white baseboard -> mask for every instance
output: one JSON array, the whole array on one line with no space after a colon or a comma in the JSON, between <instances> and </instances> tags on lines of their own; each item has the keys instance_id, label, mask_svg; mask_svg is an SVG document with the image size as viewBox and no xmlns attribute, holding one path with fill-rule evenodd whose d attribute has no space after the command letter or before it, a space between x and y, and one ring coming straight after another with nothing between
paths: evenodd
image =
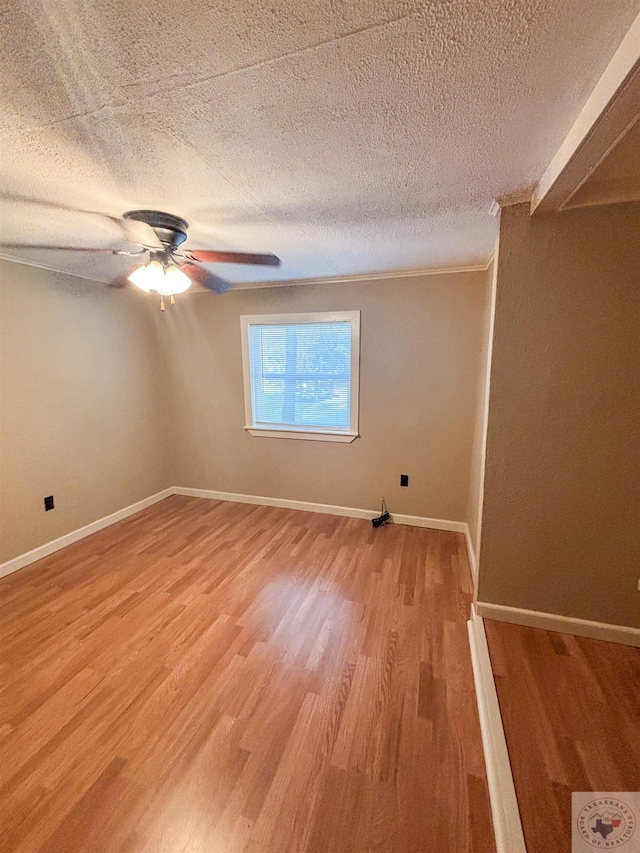
<instances>
[{"instance_id":1,"label":"white baseboard","mask_svg":"<svg viewBox=\"0 0 640 853\"><path fill-rule=\"evenodd\" d=\"M465 524L465 539L471 571L474 589L475 590L477 588L478 566L476 554L468 524Z\"/></svg>"},{"instance_id":2,"label":"white baseboard","mask_svg":"<svg viewBox=\"0 0 640 853\"><path fill-rule=\"evenodd\" d=\"M349 507L267 497L179 487L171 487L129 506L12 559L0 565L0 578L49 555L60 549L127 517L165 498L175 494L217 500L270 506L366 519L370 519L379 514L379 510L368 510ZM465 522L461 522L398 514L392 514L393 523L464 533L468 538L468 528Z\"/></svg>"},{"instance_id":3,"label":"white baseboard","mask_svg":"<svg viewBox=\"0 0 640 853\"><path fill-rule=\"evenodd\" d=\"M478 615L486 618L513 623L525 626L558 632L637 647L640 647L640 629L629 627L597 622L538 611L535 611L479 601L476 606Z\"/></svg>"},{"instance_id":4,"label":"white baseboard","mask_svg":"<svg viewBox=\"0 0 640 853\"><path fill-rule=\"evenodd\" d=\"M173 494L224 501L262 505L365 519L371 519L379 514L379 509L363 509L302 501L208 490L179 487L173 487ZM465 533L467 526L465 522L453 521L392 513L391 518L394 523L456 532Z\"/></svg>"},{"instance_id":5,"label":"white baseboard","mask_svg":"<svg viewBox=\"0 0 640 853\"><path fill-rule=\"evenodd\" d=\"M473 611L468 623L469 639L485 761L497 853L526 853L526 849L516 794L498 700L482 618Z\"/></svg>"},{"instance_id":6,"label":"white baseboard","mask_svg":"<svg viewBox=\"0 0 640 853\"><path fill-rule=\"evenodd\" d=\"M169 488L162 491L82 527L1 564L0 565L0 577L6 576L63 548L112 524L138 512L159 501L173 494L173 489Z\"/></svg>"}]
</instances>

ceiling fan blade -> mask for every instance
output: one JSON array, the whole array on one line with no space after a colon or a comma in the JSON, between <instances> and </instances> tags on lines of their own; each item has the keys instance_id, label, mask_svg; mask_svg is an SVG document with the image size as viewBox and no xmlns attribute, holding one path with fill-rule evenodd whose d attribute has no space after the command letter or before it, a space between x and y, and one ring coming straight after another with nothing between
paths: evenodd
<instances>
[{"instance_id":1,"label":"ceiling fan blade","mask_svg":"<svg viewBox=\"0 0 640 853\"><path fill-rule=\"evenodd\" d=\"M117 277L107 284L106 286L110 288L119 289L129 287L131 283L128 281L128 277L134 269L123 275Z\"/></svg>"},{"instance_id":2,"label":"ceiling fan blade","mask_svg":"<svg viewBox=\"0 0 640 853\"><path fill-rule=\"evenodd\" d=\"M279 258L271 253L261 254L221 251L191 250L186 250L185 255L194 260L207 263L208 262L248 264L278 267L281 262Z\"/></svg>"},{"instance_id":3,"label":"ceiling fan blade","mask_svg":"<svg viewBox=\"0 0 640 853\"><path fill-rule=\"evenodd\" d=\"M103 248L81 247L57 246L41 244L33 244L1 243L0 249L43 250L50 250L74 252L107 253L105 254L123 254L116 250Z\"/></svg>"},{"instance_id":4,"label":"ceiling fan blade","mask_svg":"<svg viewBox=\"0 0 640 853\"><path fill-rule=\"evenodd\" d=\"M40 199L16 193L10 193L4 192L0 194L0 204L4 202L23 204L59 211L97 216L107 218L115 222L120 222L117 217L107 214L101 211L89 210L82 208L78 208L61 203L44 199Z\"/></svg>"},{"instance_id":5,"label":"ceiling fan blade","mask_svg":"<svg viewBox=\"0 0 640 853\"><path fill-rule=\"evenodd\" d=\"M5 193L0 193L0 204L4 202L14 203L69 213L75 213L101 217L109 220L126 231L128 237L135 242L142 243L143 230L134 231L135 222L132 229L128 230L127 226L131 224L119 217L102 211L88 210L67 205L63 203L43 199L39 199L15 193ZM158 238L151 228L152 235L144 231L145 244L153 240L152 248L158 248ZM136 223L144 228L144 223Z\"/></svg>"},{"instance_id":6,"label":"ceiling fan blade","mask_svg":"<svg viewBox=\"0 0 640 853\"><path fill-rule=\"evenodd\" d=\"M151 226L144 222L134 219L117 219L118 223L122 226L131 241L140 245L146 249L159 250L164 250L164 246Z\"/></svg>"},{"instance_id":7,"label":"ceiling fan blade","mask_svg":"<svg viewBox=\"0 0 640 853\"><path fill-rule=\"evenodd\" d=\"M209 272L205 269L195 264L189 263L181 263L178 268L187 275L193 281L216 293L221 294L227 292L232 286L230 282Z\"/></svg>"}]
</instances>

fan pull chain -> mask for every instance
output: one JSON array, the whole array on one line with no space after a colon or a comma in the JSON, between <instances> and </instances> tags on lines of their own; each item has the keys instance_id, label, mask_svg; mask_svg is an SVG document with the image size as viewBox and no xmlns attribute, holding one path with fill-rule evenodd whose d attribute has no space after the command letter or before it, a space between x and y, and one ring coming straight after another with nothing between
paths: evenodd
<instances>
[{"instance_id":1,"label":"fan pull chain","mask_svg":"<svg viewBox=\"0 0 640 853\"><path fill-rule=\"evenodd\" d=\"M174 294L171 294L170 304L173 305L175 304L175 301Z\"/></svg>"},{"instance_id":2,"label":"fan pull chain","mask_svg":"<svg viewBox=\"0 0 640 853\"><path fill-rule=\"evenodd\" d=\"M162 294L161 296L161 299L160 308L163 313L165 310L164 298Z\"/></svg>"}]
</instances>

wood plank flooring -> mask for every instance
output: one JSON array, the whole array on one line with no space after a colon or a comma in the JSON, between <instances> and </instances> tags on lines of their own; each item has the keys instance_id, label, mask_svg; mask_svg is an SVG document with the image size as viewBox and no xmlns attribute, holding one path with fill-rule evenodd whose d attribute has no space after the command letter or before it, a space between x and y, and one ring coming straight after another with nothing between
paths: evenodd
<instances>
[{"instance_id":1,"label":"wood plank flooring","mask_svg":"<svg viewBox=\"0 0 640 853\"><path fill-rule=\"evenodd\" d=\"M619 792L640 790L640 649L490 620L484 621L527 847L530 852L567 853L571 850L571 791Z\"/></svg>"},{"instance_id":2,"label":"wood plank flooring","mask_svg":"<svg viewBox=\"0 0 640 853\"><path fill-rule=\"evenodd\" d=\"M174 496L2 580L0 739L2 852L18 853L314 853L493 853L494 844L466 629L472 587L462 535L396 525L374 530L368 521Z\"/></svg>"}]
</instances>

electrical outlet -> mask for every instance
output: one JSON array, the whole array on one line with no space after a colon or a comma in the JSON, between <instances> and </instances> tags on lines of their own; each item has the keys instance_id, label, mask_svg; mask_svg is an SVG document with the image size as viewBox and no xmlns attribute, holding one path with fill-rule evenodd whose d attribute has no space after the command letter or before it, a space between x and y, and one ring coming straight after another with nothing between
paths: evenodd
<instances>
[{"instance_id":1,"label":"electrical outlet","mask_svg":"<svg viewBox=\"0 0 640 853\"><path fill-rule=\"evenodd\" d=\"M400 477L400 486L403 487L408 487L409 483L409 476L406 474L401 474Z\"/></svg>"},{"instance_id":2,"label":"electrical outlet","mask_svg":"<svg viewBox=\"0 0 640 853\"><path fill-rule=\"evenodd\" d=\"M49 496L44 498L44 503L45 511L53 510L54 508L54 498L53 496Z\"/></svg>"}]
</instances>

